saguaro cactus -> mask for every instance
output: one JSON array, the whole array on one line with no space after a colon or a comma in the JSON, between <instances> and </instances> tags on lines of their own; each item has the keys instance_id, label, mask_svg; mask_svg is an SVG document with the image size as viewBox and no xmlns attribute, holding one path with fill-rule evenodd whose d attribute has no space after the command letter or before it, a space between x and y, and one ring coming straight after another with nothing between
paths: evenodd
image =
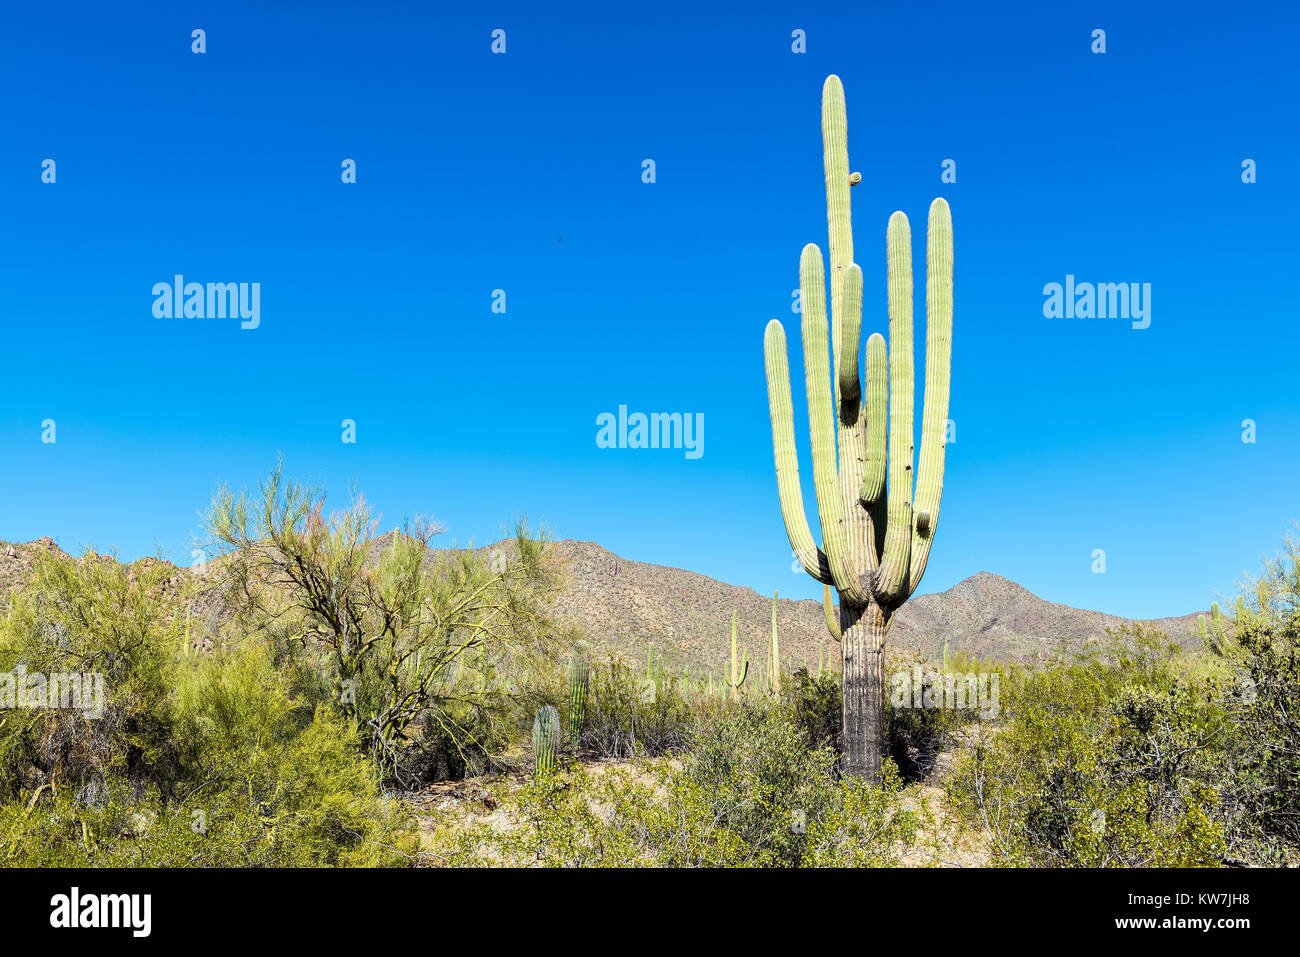
<instances>
[{"instance_id":1,"label":"saguaro cactus","mask_svg":"<svg viewBox=\"0 0 1300 957\"><path fill-rule=\"evenodd\" d=\"M737 613L733 611L731 642L730 650L731 654L728 684L731 690L731 701L738 701L739 691L745 681L750 667L746 652L743 665L743 671L738 671L737 650Z\"/></svg>"},{"instance_id":2,"label":"saguaro cactus","mask_svg":"<svg viewBox=\"0 0 1300 957\"><path fill-rule=\"evenodd\" d=\"M547 705L539 709L535 716L533 727L533 744L535 763L535 777L538 781L547 773L553 770L555 766L556 751L558 743L560 722L558 713L553 706Z\"/></svg>"},{"instance_id":3,"label":"saguaro cactus","mask_svg":"<svg viewBox=\"0 0 1300 957\"><path fill-rule=\"evenodd\" d=\"M777 604L779 592L774 591L772 606L772 622L770 656L770 666L771 670L770 689L774 698L779 701L781 692L780 679L780 659L777 620Z\"/></svg>"},{"instance_id":4,"label":"saguaro cactus","mask_svg":"<svg viewBox=\"0 0 1300 957\"><path fill-rule=\"evenodd\" d=\"M865 378L859 376L863 274L853 255L849 190L862 177L849 171L844 93L838 76L831 75L823 85L822 122L829 231L830 287L829 327L833 353L828 356L826 283L822 254L815 243L803 247L800 265L802 332L816 499L823 546L817 548L805 516L794 441L792 405L785 333L779 321L770 321L763 340L779 496L787 535L805 571L838 592L843 674L843 759L848 774L877 778L884 749L883 648L892 616L920 584L936 529L942 487L949 394L952 308L952 231L949 207L941 197L930 205L927 244L925 393L919 472L913 487L914 399L911 237L907 216L895 211L886 231L889 329L892 354L887 357L885 338L873 333L865 345Z\"/></svg>"},{"instance_id":5,"label":"saguaro cactus","mask_svg":"<svg viewBox=\"0 0 1300 957\"><path fill-rule=\"evenodd\" d=\"M589 681L589 665L581 649L575 648L571 655L568 672L569 684L569 739L571 747L576 748L581 744L581 732L585 719L586 703Z\"/></svg>"}]
</instances>

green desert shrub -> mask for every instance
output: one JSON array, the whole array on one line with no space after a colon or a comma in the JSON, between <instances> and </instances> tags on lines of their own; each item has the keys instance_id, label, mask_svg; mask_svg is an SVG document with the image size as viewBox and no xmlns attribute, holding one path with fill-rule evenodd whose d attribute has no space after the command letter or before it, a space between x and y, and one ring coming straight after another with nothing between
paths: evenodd
<instances>
[{"instance_id":1,"label":"green desert shrub","mask_svg":"<svg viewBox=\"0 0 1300 957\"><path fill-rule=\"evenodd\" d=\"M280 741L268 735L259 748L235 738L203 752L201 760L208 778L193 781L187 794L167 801L151 786L142 790L117 777L107 777L91 791L66 789L34 803L13 802L0 806L0 858L15 866L115 867L124 866L363 866L405 864L415 852L409 821L398 805L382 800L372 772L349 741L354 731L322 710L305 730Z\"/></svg>"},{"instance_id":2,"label":"green desert shrub","mask_svg":"<svg viewBox=\"0 0 1300 957\"><path fill-rule=\"evenodd\" d=\"M792 720L801 730L809 747L815 749L838 748L842 726L841 681L838 672L826 671L815 677L805 668L798 668L790 677L783 689L782 702Z\"/></svg>"},{"instance_id":3,"label":"green desert shrub","mask_svg":"<svg viewBox=\"0 0 1300 957\"><path fill-rule=\"evenodd\" d=\"M215 586L233 613L233 626L278 650L299 646L328 676L327 701L364 730L366 752L390 779L409 784L423 773L460 772L480 762L509 736L513 714L510 696L553 651L559 635L546 609L558 580L547 543L520 523L510 545L489 556L469 550L438 554L426 547L440 527L417 520L385 540L379 536L377 519L360 496L340 512L326 513L324 491L288 480L278 465L256 493L219 489L205 519L217 552ZM417 728L427 731L422 749ZM448 761L453 748L461 761Z\"/></svg>"},{"instance_id":4,"label":"green desert shrub","mask_svg":"<svg viewBox=\"0 0 1300 957\"><path fill-rule=\"evenodd\" d=\"M490 815L466 823L463 811L443 812L428 855L450 866L748 867L765 866L885 866L897 864L904 849L917 841L921 815L904 807L902 786L895 769L887 761L883 787L860 781L835 782L830 774L833 753L807 751L799 730L775 712L749 707L731 714L696 742L699 749L680 762L663 758L587 769L576 762L518 786L502 781L492 791Z\"/></svg>"},{"instance_id":5,"label":"green desert shrub","mask_svg":"<svg viewBox=\"0 0 1300 957\"><path fill-rule=\"evenodd\" d=\"M1246 862L1274 865L1300 865L1300 542L1289 535L1279 556L1269 561L1239 613L1229 622L1223 640L1211 644L1229 672L1222 684L1221 703L1226 716L1222 747L1224 775L1224 801L1229 841L1235 857Z\"/></svg>"},{"instance_id":6,"label":"green desert shrub","mask_svg":"<svg viewBox=\"0 0 1300 957\"><path fill-rule=\"evenodd\" d=\"M1140 628L1118 636L1107 650L1097 649L1074 663L1056 663L1003 693L999 722L977 725L950 782L951 797L985 830L997 864L1061 866L1212 866L1221 862L1224 846L1215 779L1218 775L1215 738L1222 721L1206 705L1211 701L1212 683L1188 674L1176 650L1159 633Z\"/></svg>"},{"instance_id":7,"label":"green desert shrub","mask_svg":"<svg viewBox=\"0 0 1300 957\"><path fill-rule=\"evenodd\" d=\"M276 667L273 653L263 642L230 640L210 654L186 654L180 600L168 591L166 567L148 562L125 567L90 555L80 560L44 555L0 624L0 665L11 673L21 664L26 674L92 671L105 675L105 703L101 714L67 707L6 709L0 724L0 859L19 865L61 866L182 865L302 865L394 863L406 860L413 842L407 817L381 796L376 776L357 744L364 736L355 723L296 694L292 674Z\"/></svg>"},{"instance_id":8,"label":"green desert shrub","mask_svg":"<svg viewBox=\"0 0 1300 957\"><path fill-rule=\"evenodd\" d=\"M515 791L504 785L497 787L493 802L510 821L504 828L484 821L466 825L453 820L434 853L450 866L628 867L639 866L742 866L752 861L756 854L735 833L717 826L718 801L663 761L643 761L605 767L595 774L577 763L529 781Z\"/></svg>"},{"instance_id":9,"label":"green desert shrub","mask_svg":"<svg viewBox=\"0 0 1300 957\"><path fill-rule=\"evenodd\" d=\"M933 823L924 802L918 800L916 809L904 806L904 783L892 761L886 760L882 767L881 781L878 785L851 778L841 781L836 787L833 799L822 814L808 823L807 839L802 864L811 867L893 867L899 865L903 851L917 844L923 823Z\"/></svg>"},{"instance_id":10,"label":"green desert shrub","mask_svg":"<svg viewBox=\"0 0 1300 957\"><path fill-rule=\"evenodd\" d=\"M0 691L7 707L0 715L0 801L11 801L42 788L64 790L90 786L110 775L136 786L150 783L169 796L176 788L182 757L175 743L175 716L171 694L171 664L183 641L183 624L178 619L175 605L163 597L168 567L151 559L127 566L89 552L79 560L48 554L37 555L27 586L12 595L8 612L0 620L0 671L7 676ZM17 706L20 694L25 700L72 675L94 676L78 683L85 694L80 708L60 695L57 708ZM96 687L104 705L94 718L85 705L92 704Z\"/></svg>"},{"instance_id":11,"label":"green desert shrub","mask_svg":"<svg viewBox=\"0 0 1300 957\"><path fill-rule=\"evenodd\" d=\"M591 666L584 727L580 740L581 748L601 756L619 759L660 756L678 753L686 748L699 721L700 710L683 695L681 681L675 677L648 678L621 662L611 660L604 664ZM557 698L556 705L564 703Z\"/></svg>"},{"instance_id":12,"label":"green desert shrub","mask_svg":"<svg viewBox=\"0 0 1300 957\"><path fill-rule=\"evenodd\" d=\"M720 826L727 828L753 850L755 863L793 867L801 861L807 842L807 822L818 818L833 800L835 754L830 748L810 749L802 731L781 708L746 702L699 729L684 760L684 774L717 802Z\"/></svg>"}]
</instances>

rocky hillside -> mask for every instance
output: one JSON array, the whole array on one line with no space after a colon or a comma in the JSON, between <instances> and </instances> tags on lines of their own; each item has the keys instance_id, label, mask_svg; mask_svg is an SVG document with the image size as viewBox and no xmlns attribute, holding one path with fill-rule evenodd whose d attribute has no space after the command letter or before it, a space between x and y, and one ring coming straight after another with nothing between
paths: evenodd
<instances>
[{"instance_id":1,"label":"rocky hillside","mask_svg":"<svg viewBox=\"0 0 1300 957\"><path fill-rule=\"evenodd\" d=\"M599 657L614 656L639 663L645 660L652 640L657 654L673 670L720 671L728 660L731 614L736 611L740 642L755 660L766 655L770 633L771 599L748 588L727 584L694 572L624 559L593 543L567 540L556 543L556 552L565 567L569 585L558 601L557 613L583 629ZM890 646L937 657L946 637L951 651L1025 662L1057 648L1062 639L1072 649L1130 622L1126 619L1045 601L1010 580L982 571L943 593L915 597L901 610L890 632ZM826 631L820 601L779 599L776 613L782 652L787 667L816 664L821 653L828 661L839 653ZM23 582L36 551L58 551L54 541L47 538L15 546L0 542L0 597ZM1152 624L1185 646L1198 645L1197 614L1158 620ZM486 553L510 545L505 542L479 549ZM375 542L375 549L384 547L389 535Z\"/></svg>"},{"instance_id":2,"label":"rocky hillside","mask_svg":"<svg viewBox=\"0 0 1300 957\"><path fill-rule=\"evenodd\" d=\"M690 571L626 560L591 542L561 541L557 546L568 567L571 585L559 603L561 613L584 627L596 647L640 662L646 658L649 641L671 666L722 668L729 654L731 612L736 610L740 639L752 656L765 655L770 632L771 599L748 588L730 585ZM1012 581L983 571L942 593L915 597L899 613L890 632L890 645L937 658L946 636L950 650L1025 662L1056 648L1063 638L1072 649L1130 622L1122 618L1045 601ZM827 656L839 653L827 633L820 601L778 599L777 619L783 657L791 664L816 663L820 647ZM1198 643L1196 613L1162 620L1153 623L1181 645Z\"/></svg>"}]
</instances>

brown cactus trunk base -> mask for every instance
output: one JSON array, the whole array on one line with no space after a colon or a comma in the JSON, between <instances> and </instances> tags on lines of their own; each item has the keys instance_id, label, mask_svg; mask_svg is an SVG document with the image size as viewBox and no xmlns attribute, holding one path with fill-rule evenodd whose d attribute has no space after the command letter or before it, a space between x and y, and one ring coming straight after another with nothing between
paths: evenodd
<instances>
[{"instance_id":1,"label":"brown cactus trunk base","mask_svg":"<svg viewBox=\"0 0 1300 957\"><path fill-rule=\"evenodd\" d=\"M842 727L841 745L843 770L846 775L878 782L885 748L883 651L887 622L882 610L875 602L862 609L848 608L841 602L842 657L843 661Z\"/></svg>"}]
</instances>

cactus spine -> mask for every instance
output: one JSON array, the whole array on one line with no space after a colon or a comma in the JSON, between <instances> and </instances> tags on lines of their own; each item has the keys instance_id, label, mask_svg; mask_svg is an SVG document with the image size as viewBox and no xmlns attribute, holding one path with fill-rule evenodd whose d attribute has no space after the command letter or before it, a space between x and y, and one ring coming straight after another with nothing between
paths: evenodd
<instances>
[{"instance_id":1,"label":"cactus spine","mask_svg":"<svg viewBox=\"0 0 1300 957\"><path fill-rule=\"evenodd\" d=\"M914 397L911 236L907 216L897 211L890 218L886 234L890 351L881 335L872 333L865 344L865 377L859 375L863 273L853 258L849 190L861 178L849 171L844 93L838 76L831 75L823 86L822 121L829 232L830 288L829 329L833 352L828 356L826 276L821 252L815 244L804 246L800 264L802 325L814 482L823 547L817 548L805 515L794 440L792 404L785 333L779 321L773 319L765 330L764 346L777 483L786 533L805 571L840 594L839 627L843 665L843 767L851 775L877 779L884 749L883 650L887 629L897 609L914 593L923 575L936 529L942 487L949 394L952 309L952 228L948 204L940 197L930 205L927 243L925 396L919 467L913 488ZM837 631L826 602L830 634Z\"/></svg>"},{"instance_id":2,"label":"cactus spine","mask_svg":"<svg viewBox=\"0 0 1300 957\"><path fill-rule=\"evenodd\" d=\"M582 728L585 720L586 704L589 680L589 665L580 649L575 649L571 656L569 666L569 736L570 746L576 749L580 745Z\"/></svg>"},{"instance_id":3,"label":"cactus spine","mask_svg":"<svg viewBox=\"0 0 1300 957\"><path fill-rule=\"evenodd\" d=\"M559 714L553 706L547 705L537 711L533 726L533 744L535 764L535 779L539 781L547 774L554 770L559 734Z\"/></svg>"}]
</instances>

